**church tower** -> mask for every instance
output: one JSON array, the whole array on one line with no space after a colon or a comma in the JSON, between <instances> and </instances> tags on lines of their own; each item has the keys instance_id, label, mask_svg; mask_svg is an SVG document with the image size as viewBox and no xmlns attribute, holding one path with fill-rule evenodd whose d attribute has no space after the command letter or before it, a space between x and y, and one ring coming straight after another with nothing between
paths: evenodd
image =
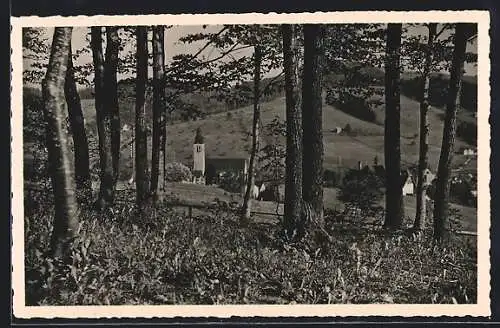
<instances>
[{"instance_id":1,"label":"church tower","mask_svg":"<svg viewBox=\"0 0 500 328\"><path fill-rule=\"evenodd\" d=\"M202 137L200 128L198 128L196 132L195 140L193 146L193 174L195 183L204 183L205 177L205 147L203 137Z\"/></svg>"}]
</instances>

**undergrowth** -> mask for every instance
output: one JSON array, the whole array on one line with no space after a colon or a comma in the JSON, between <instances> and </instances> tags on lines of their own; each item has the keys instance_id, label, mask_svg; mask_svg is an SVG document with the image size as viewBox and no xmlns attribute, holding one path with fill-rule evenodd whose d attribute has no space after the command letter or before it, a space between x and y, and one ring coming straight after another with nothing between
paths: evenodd
<instances>
[{"instance_id":1,"label":"undergrowth","mask_svg":"<svg viewBox=\"0 0 500 328\"><path fill-rule=\"evenodd\" d=\"M47 192L29 195L38 202L31 202L25 218L26 305L216 304L363 303L476 303L476 257L475 239L468 240L464 237L452 237L445 246L434 245L430 234L387 233L375 227L365 227L354 224L329 224L329 233L334 237L332 242L315 248L287 244L278 239L278 226L266 224L239 224L234 215L219 211L188 219L161 205L141 216L137 214L131 202L133 194L123 194L113 210L106 214L84 211L81 217L80 237L72 247L72 263L55 263L44 255L49 243L53 212L50 202Z\"/></svg>"}]
</instances>

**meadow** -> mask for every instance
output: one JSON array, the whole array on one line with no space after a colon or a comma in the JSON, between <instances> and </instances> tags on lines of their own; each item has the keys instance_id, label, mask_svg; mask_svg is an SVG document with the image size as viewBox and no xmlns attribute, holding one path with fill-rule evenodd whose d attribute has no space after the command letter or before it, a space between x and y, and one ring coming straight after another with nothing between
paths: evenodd
<instances>
[{"instance_id":1,"label":"meadow","mask_svg":"<svg viewBox=\"0 0 500 328\"><path fill-rule=\"evenodd\" d=\"M253 111L252 105L238 109L212 114L206 118L184 122L176 122L167 126L167 160L183 162L187 164L192 161L192 145L196 129L200 127L204 136L207 156L247 156L251 145L250 134ZM370 166L377 155L379 163L383 163L383 141L384 129L383 125L384 115L383 106L376 108L377 117L375 122L369 122L353 117L325 103L323 103L323 123L325 156L324 160L325 168L337 168L340 156L340 166L355 167L359 160ZM415 165L418 160L418 138L419 102L401 95L401 141L402 163L408 165ZM441 145L443 124L443 108L430 107L429 116L430 127L429 142L429 162L435 173L437 167ZM284 121L285 97L279 97L273 100L261 104L261 121L264 128L262 132L263 137L262 148L266 143L266 133L265 126L277 117ZM90 131L95 131L95 118L94 101L90 99L83 99L82 104L87 126ZM334 132L335 127L343 128L348 124L352 127L353 135L339 135ZM454 167L459 166L465 162L465 157L457 153L454 158ZM127 102L121 102L121 112L130 112L134 105ZM130 151L125 150L121 155L125 163L130 161ZM457 138L455 149L469 146L462 140ZM470 114L465 112L458 119L470 120ZM121 123L131 125L131 119L124 118ZM122 138L123 141L129 140L129 136L125 133Z\"/></svg>"}]
</instances>

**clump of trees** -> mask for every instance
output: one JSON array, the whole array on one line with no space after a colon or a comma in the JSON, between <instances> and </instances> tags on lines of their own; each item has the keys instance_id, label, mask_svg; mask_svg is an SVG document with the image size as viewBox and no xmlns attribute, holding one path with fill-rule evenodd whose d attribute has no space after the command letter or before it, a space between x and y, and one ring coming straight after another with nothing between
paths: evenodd
<instances>
[{"instance_id":1,"label":"clump of trees","mask_svg":"<svg viewBox=\"0 0 500 328\"><path fill-rule=\"evenodd\" d=\"M342 183L339 189L338 199L347 204L351 204L362 210L365 213L372 209L383 197L383 193L384 181L373 171L367 167L360 170L355 169L348 170L342 180Z\"/></svg>"},{"instance_id":2,"label":"clump of trees","mask_svg":"<svg viewBox=\"0 0 500 328\"><path fill-rule=\"evenodd\" d=\"M373 108L380 101L370 101L367 97L371 92L368 90L360 94L354 89L348 90L350 89L331 89L327 91L326 103L333 106L338 109L358 118L370 122L375 122L376 118L376 114Z\"/></svg>"}]
</instances>

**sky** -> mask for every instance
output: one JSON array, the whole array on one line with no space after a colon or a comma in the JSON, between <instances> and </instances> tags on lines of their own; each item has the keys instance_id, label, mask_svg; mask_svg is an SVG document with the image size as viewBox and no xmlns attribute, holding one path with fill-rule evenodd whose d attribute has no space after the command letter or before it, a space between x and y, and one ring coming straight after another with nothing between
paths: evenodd
<instances>
[{"instance_id":1,"label":"sky","mask_svg":"<svg viewBox=\"0 0 500 328\"><path fill-rule=\"evenodd\" d=\"M167 66L171 62L173 56L184 53L193 54L197 52L206 42L197 42L189 44L185 44L178 41L180 37L193 33L206 32L215 32L220 30L221 25L213 25L207 26L204 30L201 25L182 25L178 26L174 26L166 30L165 35L165 58ZM88 32L88 27L75 27L73 30L72 45L74 51L88 46L88 41L86 35ZM412 35L427 34L427 29L422 26L415 26L408 29L408 34ZM92 62L91 52L81 54L75 64L80 65ZM477 75L477 69L475 65L465 63L465 75ZM214 48L208 47L202 54L209 58L220 54ZM51 41L53 32L53 28L44 28L44 36L49 45ZM252 56L253 48L246 48L234 56L237 58L243 56ZM467 51L477 53L477 42L467 44ZM265 74L265 77L271 77L281 73L278 69ZM125 44L125 51L129 50L134 51L135 46L133 43ZM30 67L32 63L28 60L24 60L23 66L26 68ZM118 79L129 77L122 74ZM149 51L151 51L151 43L149 42ZM447 36L444 32L442 38ZM150 66L150 77L152 73Z\"/></svg>"}]
</instances>

